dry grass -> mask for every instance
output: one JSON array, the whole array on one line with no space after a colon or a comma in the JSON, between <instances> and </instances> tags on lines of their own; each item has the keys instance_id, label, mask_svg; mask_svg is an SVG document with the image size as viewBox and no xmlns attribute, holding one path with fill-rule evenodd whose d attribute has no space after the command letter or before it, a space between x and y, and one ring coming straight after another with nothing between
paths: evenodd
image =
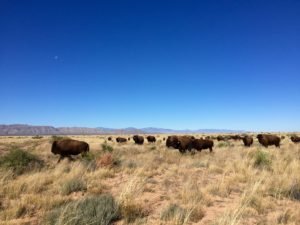
<instances>
[{"instance_id":1,"label":"dry grass","mask_svg":"<svg viewBox=\"0 0 300 225\"><path fill-rule=\"evenodd\" d=\"M69 136L72 138L89 142L91 153L83 159L79 155L75 161L70 162L66 159L57 165L57 156L52 155L50 151L52 137L35 138L29 137L0 137L0 156L4 156L16 148L23 150L43 161L43 167L37 169L33 167L27 167L20 173L8 167L0 167L0 224L43 224L47 216L59 209L63 210L69 207L78 209L77 205L84 204L85 200L109 194L113 196L120 210L116 224L197 224L222 225L253 224L283 224L296 225L300 223L300 147L290 142L288 138L284 139L280 150L274 147L262 148L256 141L252 147L245 149L240 141L232 141L224 143L215 141L215 149L211 155L207 150L200 153L182 155L176 150L166 148L162 140L165 135L159 135L157 144L150 144L146 143L142 146L135 145L132 140L124 144L119 144L115 142L106 142L106 136ZM93 202L92 207L98 209L97 200L87 200ZM64 222L69 214L65 212L64 217L59 216ZM83 211L87 216L90 212Z\"/></svg>"}]
</instances>

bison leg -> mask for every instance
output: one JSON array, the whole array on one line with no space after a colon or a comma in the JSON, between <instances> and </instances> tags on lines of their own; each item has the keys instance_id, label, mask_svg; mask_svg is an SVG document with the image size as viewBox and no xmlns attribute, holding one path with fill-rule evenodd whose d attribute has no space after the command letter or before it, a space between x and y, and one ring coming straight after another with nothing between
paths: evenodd
<instances>
[{"instance_id":1,"label":"bison leg","mask_svg":"<svg viewBox=\"0 0 300 225\"><path fill-rule=\"evenodd\" d=\"M71 155L66 156L68 157L69 161L74 161L74 160Z\"/></svg>"},{"instance_id":2,"label":"bison leg","mask_svg":"<svg viewBox=\"0 0 300 225\"><path fill-rule=\"evenodd\" d=\"M212 147L209 148L210 152L214 152L213 151Z\"/></svg>"},{"instance_id":3,"label":"bison leg","mask_svg":"<svg viewBox=\"0 0 300 225\"><path fill-rule=\"evenodd\" d=\"M64 156L60 156L57 163L59 163L63 158L64 160Z\"/></svg>"}]
</instances>

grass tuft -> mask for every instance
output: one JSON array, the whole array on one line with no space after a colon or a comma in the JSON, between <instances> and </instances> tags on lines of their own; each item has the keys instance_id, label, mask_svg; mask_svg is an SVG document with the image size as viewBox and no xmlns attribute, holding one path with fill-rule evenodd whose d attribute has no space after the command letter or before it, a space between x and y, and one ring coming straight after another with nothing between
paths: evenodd
<instances>
[{"instance_id":1,"label":"grass tuft","mask_svg":"<svg viewBox=\"0 0 300 225\"><path fill-rule=\"evenodd\" d=\"M30 153L20 149L17 148L10 151L10 152L5 155L0 157L0 167L5 169L12 170L15 174L19 175L25 172L25 171L29 171L34 169L38 169L42 168L43 164L43 161L41 160L36 156Z\"/></svg>"},{"instance_id":2,"label":"grass tuft","mask_svg":"<svg viewBox=\"0 0 300 225\"><path fill-rule=\"evenodd\" d=\"M87 186L85 181L84 181L80 178L73 178L67 181L62 185L61 192L64 195L68 195L74 192L82 191L86 191L87 190Z\"/></svg>"},{"instance_id":3,"label":"grass tuft","mask_svg":"<svg viewBox=\"0 0 300 225\"><path fill-rule=\"evenodd\" d=\"M78 224L101 225L108 225L117 220L120 219L120 211L118 205L112 196L107 194L103 194L103 195L85 198L81 200L74 201L61 207L55 209L48 213L45 219L45 223L49 225L71 225Z\"/></svg>"}]
</instances>

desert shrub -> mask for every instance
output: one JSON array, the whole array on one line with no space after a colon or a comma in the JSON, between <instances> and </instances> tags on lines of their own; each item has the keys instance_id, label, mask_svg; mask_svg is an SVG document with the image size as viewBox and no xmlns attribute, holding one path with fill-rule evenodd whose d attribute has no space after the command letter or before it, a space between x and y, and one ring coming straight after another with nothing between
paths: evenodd
<instances>
[{"instance_id":1,"label":"desert shrub","mask_svg":"<svg viewBox=\"0 0 300 225\"><path fill-rule=\"evenodd\" d=\"M148 213L139 205L138 204L130 203L131 204L127 204L121 205L121 213L122 217L125 221L127 223L132 223L139 219L146 217Z\"/></svg>"},{"instance_id":2,"label":"desert shrub","mask_svg":"<svg viewBox=\"0 0 300 225\"><path fill-rule=\"evenodd\" d=\"M266 168L270 168L271 164L271 161L269 153L261 150L257 150L257 151L254 156L254 165L255 167Z\"/></svg>"},{"instance_id":3,"label":"desert shrub","mask_svg":"<svg viewBox=\"0 0 300 225\"><path fill-rule=\"evenodd\" d=\"M54 135L52 136L51 137L50 143L51 142L52 144L52 142L66 139L71 139L69 137L65 136L58 136Z\"/></svg>"},{"instance_id":4,"label":"desert shrub","mask_svg":"<svg viewBox=\"0 0 300 225\"><path fill-rule=\"evenodd\" d=\"M202 219L203 219L203 218L205 215L204 209L201 207L195 207L194 211L193 209L190 215L190 220L191 222L195 222L196 223Z\"/></svg>"},{"instance_id":5,"label":"desert shrub","mask_svg":"<svg viewBox=\"0 0 300 225\"><path fill-rule=\"evenodd\" d=\"M115 221L119 219L121 214L118 205L112 196L107 194L103 194L98 196L88 197L81 200L74 201L70 203L60 207L53 210L48 213L45 219L45 224L52 225L73 225L77 224L102 225L108 225Z\"/></svg>"},{"instance_id":6,"label":"desert shrub","mask_svg":"<svg viewBox=\"0 0 300 225\"><path fill-rule=\"evenodd\" d=\"M85 181L80 178L73 178L69 180L68 180L64 183L63 184L61 188L61 193L64 195L68 195L74 192L82 191L86 191L87 190L87 186Z\"/></svg>"},{"instance_id":7,"label":"desert shrub","mask_svg":"<svg viewBox=\"0 0 300 225\"><path fill-rule=\"evenodd\" d=\"M121 163L120 159L116 156L111 154L112 153L107 153L98 158L96 163L97 167L115 167L120 165Z\"/></svg>"},{"instance_id":8,"label":"desert shrub","mask_svg":"<svg viewBox=\"0 0 300 225\"><path fill-rule=\"evenodd\" d=\"M286 210L281 214L277 217L277 223L280 224L287 224L291 221L292 217L292 215L291 210L288 209Z\"/></svg>"},{"instance_id":9,"label":"desert shrub","mask_svg":"<svg viewBox=\"0 0 300 225\"><path fill-rule=\"evenodd\" d=\"M113 151L113 147L109 145L105 142L105 143L102 144L101 147L102 145L102 150L103 152L107 152L111 153Z\"/></svg>"},{"instance_id":10,"label":"desert shrub","mask_svg":"<svg viewBox=\"0 0 300 225\"><path fill-rule=\"evenodd\" d=\"M153 146L151 147L150 148L151 151L156 150L156 146Z\"/></svg>"},{"instance_id":11,"label":"desert shrub","mask_svg":"<svg viewBox=\"0 0 300 225\"><path fill-rule=\"evenodd\" d=\"M44 136L35 135L37 136L32 136L32 139L42 139L43 137Z\"/></svg>"},{"instance_id":12,"label":"desert shrub","mask_svg":"<svg viewBox=\"0 0 300 225\"><path fill-rule=\"evenodd\" d=\"M175 204L171 204L162 212L161 216L161 220L166 221L171 221L177 224L183 224L185 221L188 213L187 210Z\"/></svg>"},{"instance_id":13,"label":"desert shrub","mask_svg":"<svg viewBox=\"0 0 300 225\"><path fill-rule=\"evenodd\" d=\"M289 189L287 191L287 195L292 199L300 201L300 182L298 181L294 181L289 187Z\"/></svg>"},{"instance_id":14,"label":"desert shrub","mask_svg":"<svg viewBox=\"0 0 300 225\"><path fill-rule=\"evenodd\" d=\"M129 169L133 169L137 167L137 165L134 161L130 160L127 164L127 166Z\"/></svg>"},{"instance_id":15,"label":"desert shrub","mask_svg":"<svg viewBox=\"0 0 300 225\"><path fill-rule=\"evenodd\" d=\"M43 161L41 160L36 156L30 153L20 149L16 148L15 148L5 155L0 157L0 167L5 169L9 169L13 171L14 173L18 175L24 173L25 171L29 171L35 169L40 169L43 165Z\"/></svg>"},{"instance_id":16,"label":"desert shrub","mask_svg":"<svg viewBox=\"0 0 300 225\"><path fill-rule=\"evenodd\" d=\"M234 145L232 144L228 141L223 141L219 143L218 143L217 147L219 148L226 147L231 147Z\"/></svg>"},{"instance_id":17,"label":"desert shrub","mask_svg":"<svg viewBox=\"0 0 300 225\"><path fill-rule=\"evenodd\" d=\"M96 161L96 160L98 156L99 155L91 152L87 152L85 155L84 153L80 159L81 163L86 167L87 171L93 171L97 168Z\"/></svg>"}]
</instances>

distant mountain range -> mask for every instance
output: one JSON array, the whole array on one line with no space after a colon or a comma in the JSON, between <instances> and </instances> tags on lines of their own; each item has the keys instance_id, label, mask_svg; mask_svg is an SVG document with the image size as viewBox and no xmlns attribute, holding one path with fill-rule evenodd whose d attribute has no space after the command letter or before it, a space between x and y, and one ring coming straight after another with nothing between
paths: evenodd
<instances>
[{"instance_id":1,"label":"distant mountain range","mask_svg":"<svg viewBox=\"0 0 300 225\"><path fill-rule=\"evenodd\" d=\"M0 125L0 135L3 136L26 135L32 136L35 135L78 135L113 134L160 134L158 133L174 134L183 133L181 134L202 133L241 133L246 131L237 130L215 129L209 129L187 130L189 129L183 130L177 130L151 127L138 129L139 128L130 127L122 129L118 129L99 127L94 128L80 127L64 127L42 126L37 126L21 124L13 124L11 125Z\"/></svg>"}]
</instances>

